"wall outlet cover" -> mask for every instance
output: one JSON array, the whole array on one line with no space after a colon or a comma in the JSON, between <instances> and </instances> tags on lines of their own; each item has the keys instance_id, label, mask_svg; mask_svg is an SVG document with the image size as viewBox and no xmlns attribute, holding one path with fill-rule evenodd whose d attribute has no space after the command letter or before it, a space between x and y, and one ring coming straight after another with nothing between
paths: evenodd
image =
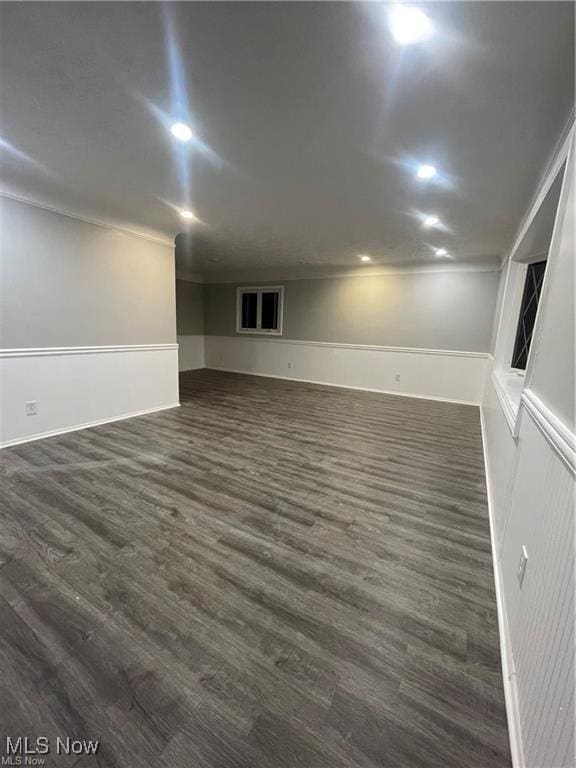
<instances>
[{"instance_id":1,"label":"wall outlet cover","mask_svg":"<svg viewBox=\"0 0 576 768\"><path fill-rule=\"evenodd\" d=\"M25 404L25 412L27 416L36 415L37 413L37 401L33 400L31 401L26 401Z\"/></svg>"}]
</instances>

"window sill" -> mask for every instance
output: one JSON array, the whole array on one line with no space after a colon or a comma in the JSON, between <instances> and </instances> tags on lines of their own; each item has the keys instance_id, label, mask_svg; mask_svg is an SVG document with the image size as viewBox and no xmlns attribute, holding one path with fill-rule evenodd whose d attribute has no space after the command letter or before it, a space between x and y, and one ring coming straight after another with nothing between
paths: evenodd
<instances>
[{"instance_id":1,"label":"window sill","mask_svg":"<svg viewBox=\"0 0 576 768\"><path fill-rule=\"evenodd\" d=\"M237 329L236 333L239 334L246 335L269 336L283 336L281 331L268 330L248 329Z\"/></svg>"},{"instance_id":2,"label":"window sill","mask_svg":"<svg viewBox=\"0 0 576 768\"><path fill-rule=\"evenodd\" d=\"M492 381L506 419L508 425L513 436L516 437L518 433L518 419L525 380L525 372L497 370L492 373Z\"/></svg>"}]
</instances>

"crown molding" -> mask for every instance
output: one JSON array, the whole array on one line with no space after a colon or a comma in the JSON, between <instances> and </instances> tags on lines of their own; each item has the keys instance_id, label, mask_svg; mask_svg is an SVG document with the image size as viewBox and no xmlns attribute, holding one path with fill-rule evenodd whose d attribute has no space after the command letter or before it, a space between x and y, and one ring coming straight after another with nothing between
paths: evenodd
<instances>
[{"instance_id":1,"label":"crown molding","mask_svg":"<svg viewBox=\"0 0 576 768\"><path fill-rule=\"evenodd\" d=\"M152 242L174 248L175 244L174 240L170 240L162 237L144 233L126 226L124 226L80 215L71 211L58 208L41 202L35 201L13 193L0 190L0 198L7 198L23 204L28 205L62 216L78 221L100 227L109 230L131 235Z\"/></svg>"},{"instance_id":2,"label":"crown molding","mask_svg":"<svg viewBox=\"0 0 576 768\"><path fill-rule=\"evenodd\" d=\"M176 280L195 283L202 283L206 282L203 275L199 273L189 273L176 270Z\"/></svg>"},{"instance_id":3,"label":"crown molding","mask_svg":"<svg viewBox=\"0 0 576 768\"><path fill-rule=\"evenodd\" d=\"M459 273L466 272L499 272L502 266L498 263L481 265L483 264L467 264L436 266L417 265L402 267L397 266L350 269L327 268L321 269L283 268L234 271L224 271L220 273L204 273L203 282L209 284L215 284L249 282L267 282L274 281L287 282L299 280L309 280L336 279L415 274Z\"/></svg>"}]
</instances>

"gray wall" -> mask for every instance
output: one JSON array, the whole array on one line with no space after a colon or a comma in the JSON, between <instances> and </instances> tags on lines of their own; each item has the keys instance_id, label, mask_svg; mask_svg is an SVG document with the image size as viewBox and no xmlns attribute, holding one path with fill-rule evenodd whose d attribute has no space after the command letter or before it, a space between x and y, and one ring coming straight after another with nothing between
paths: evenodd
<instances>
[{"instance_id":1,"label":"gray wall","mask_svg":"<svg viewBox=\"0 0 576 768\"><path fill-rule=\"evenodd\" d=\"M204 333L204 285L183 280L176 280L176 315L177 333L179 336L184 335L195 335Z\"/></svg>"},{"instance_id":2,"label":"gray wall","mask_svg":"<svg viewBox=\"0 0 576 768\"><path fill-rule=\"evenodd\" d=\"M176 342L174 253L173 247L88 223L7 198L0 198L1 231L0 248L0 346L4 348L21 348L166 343Z\"/></svg>"},{"instance_id":3,"label":"gray wall","mask_svg":"<svg viewBox=\"0 0 576 768\"><path fill-rule=\"evenodd\" d=\"M265 283L270 285L284 284L284 303L283 336L287 339L373 345L488 352L499 279L499 272L449 272L409 273L339 278L297 280ZM239 284L220 283L205 285L204 306L204 326L206 335L235 336L236 289ZM255 285L259 283L248 282L241 285Z\"/></svg>"}]
</instances>

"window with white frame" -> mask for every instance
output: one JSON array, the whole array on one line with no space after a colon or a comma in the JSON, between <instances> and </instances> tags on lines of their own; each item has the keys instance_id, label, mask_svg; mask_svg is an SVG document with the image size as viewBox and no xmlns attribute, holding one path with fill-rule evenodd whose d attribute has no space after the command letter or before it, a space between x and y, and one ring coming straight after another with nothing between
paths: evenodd
<instances>
[{"instance_id":1,"label":"window with white frame","mask_svg":"<svg viewBox=\"0 0 576 768\"><path fill-rule=\"evenodd\" d=\"M276 335L282 335L283 295L283 286L277 286L237 288L236 329L238 333Z\"/></svg>"}]
</instances>

